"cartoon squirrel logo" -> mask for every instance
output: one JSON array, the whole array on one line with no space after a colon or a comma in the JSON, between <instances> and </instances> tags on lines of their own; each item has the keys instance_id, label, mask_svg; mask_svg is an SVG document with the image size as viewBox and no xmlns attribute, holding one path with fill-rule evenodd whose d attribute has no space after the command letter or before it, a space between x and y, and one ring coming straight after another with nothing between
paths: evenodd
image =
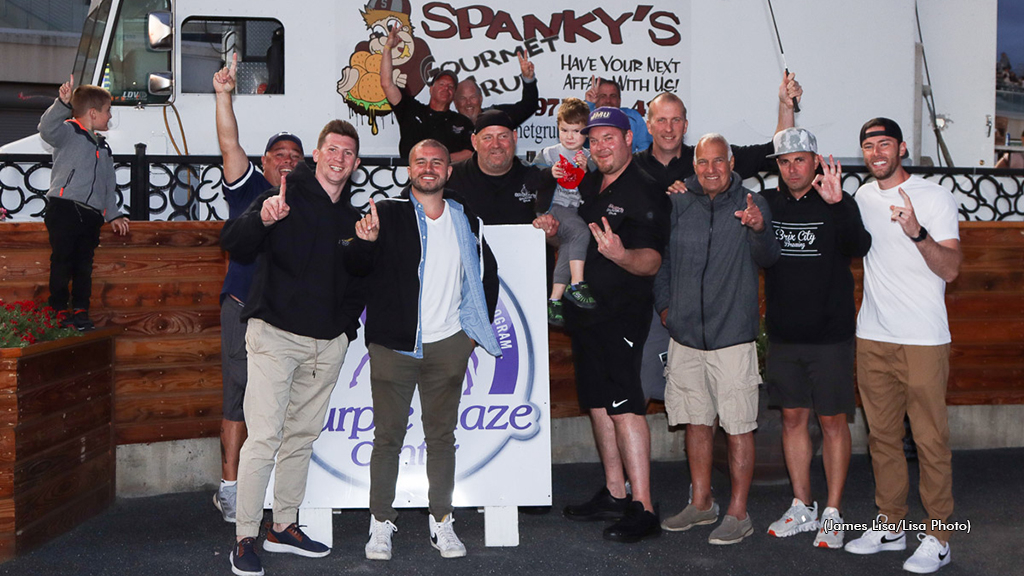
<instances>
[{"instance_id":1,"label":"cartoon squirrel logo","mask_svg":"<svg viewBox=\"0 0 1024 576\"><path fill-rule=\"evenodd\" d=\"M415 36L411 20L411 6L407 0L370 0L360 12L370 33L369 40L357 43L348 64L341 72L341 78L337 84L337 91L355 112L369 117L372 134L378 134L376 118L390 113L391 109L380 83L380 65L388 31L396 25L400 26L399 42L392 51L395 84L409 96L415 97L426 84L420 70L420 63L430 55L430 49L423 40Z\"/></svg>"}]
</instances>

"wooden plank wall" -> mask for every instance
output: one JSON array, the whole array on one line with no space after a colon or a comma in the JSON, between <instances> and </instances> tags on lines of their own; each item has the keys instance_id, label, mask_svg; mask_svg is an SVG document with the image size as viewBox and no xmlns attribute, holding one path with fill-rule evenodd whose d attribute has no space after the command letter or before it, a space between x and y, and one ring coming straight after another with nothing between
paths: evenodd
<instances>
[{"instance_id":1,"label":"wooden plank wall","mask_svg":"<svg viewBox=\"0 0 1024 576\"><path fill-rule=\"evenodd\" d=\"M1024 222L960 222L961 244L965 257L959 278L946 287L946 300L952 338L950 378L948 382L947 403L951 405L995 404L1024 404ZM580 416L575 394L574 375L567 338L563 333L551 331L551 381L552 417ZM859 260L854 263L855 297L859 308L862 295L862 268ZM664 412L663 404L652 403L651 412Z\"/></svg>"},{"instance_id":2,"label":"wooden plank wall","mask_svg":"<svg viewBox=\"0 0 1024 576\"><path fill-rule=\"evenodd\" d=\"M113 330L98 330L83 337L36 345L25 349L7 349L0 351L0 561L34 548L105 509L114 499L116 457L112 426L113 358Z\"/></svg>"},{"instance_id":3,"label":"wooden plank wall","mask_svg":"<svg viewBox=\"0 0 1024 576\"><path fill-rule=\"evenodd\" d=\"M221 222L132 222L130 236L118 237L105 225L94 262L93 285L90 315L97 324L120 328L115 351L115 437L119 444L218 436L221 412L219 297L227 261L218 244ZM48 295L49 245L43 223L5 223L0 226L0 298L10 301L31 299L43 303Z\"/></svg>"},{"instance_id":4,"label":"wooden plank wall","mask_svg":"<svg viewBox=\"0 0 1024 576\"><path fill-rule=\"evenodd\" d=\"M94 273L93 315L99 323L117 326L124 330L117 342L115 419L118 443L146 442L218 435L221 410L218 298L226 262L217 242L221 222L137 222L126 240L114 236L105 227ZM965 260L960 278L946 289L954 344L948 398L949 404L979 404L1024 403L1024 223L960 223ZM49 247L43 223L0 224L0 298L46 300ZM552 417L578 416L568 337L552 330L550 356ZM855 269L859 302L861 274L858 263Z\"/></svg>"}]
</instances>

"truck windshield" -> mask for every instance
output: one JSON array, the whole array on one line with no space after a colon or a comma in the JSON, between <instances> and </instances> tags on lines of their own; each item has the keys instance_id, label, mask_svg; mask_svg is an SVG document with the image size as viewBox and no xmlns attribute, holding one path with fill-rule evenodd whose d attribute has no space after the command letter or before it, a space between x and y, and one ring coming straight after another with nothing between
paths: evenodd
<instances>
[{"instance_id":1,"label":"truck windshield","mask_svg":"<svg viewBox=\"0 0 1024 576\"><path fill-rule=\"evenodd\" d=\"M104 31L110 15L112 0L94 0L86 19L79 45L73 70L77 83L92 83L102 42Z\"/></svg>"}]
</instances>

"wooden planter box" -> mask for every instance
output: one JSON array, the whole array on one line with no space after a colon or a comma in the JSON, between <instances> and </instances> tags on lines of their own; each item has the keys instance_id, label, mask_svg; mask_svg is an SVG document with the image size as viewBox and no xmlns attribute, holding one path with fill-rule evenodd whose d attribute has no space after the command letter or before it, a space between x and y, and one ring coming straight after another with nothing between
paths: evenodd
<instances>
[{"instance_id":1,"label":"wooden planter box","mask_svg":"<svg viewBox=\"0 0 1024 576\"><path fill-rule=\"evenodd\" d=\"M80 337L16 348L0 349L0 562L42 544L104 510L114 500L116 448L111 421L112 412L114 336L119 330L105 328Z\"/></svg>"}]
</instances>

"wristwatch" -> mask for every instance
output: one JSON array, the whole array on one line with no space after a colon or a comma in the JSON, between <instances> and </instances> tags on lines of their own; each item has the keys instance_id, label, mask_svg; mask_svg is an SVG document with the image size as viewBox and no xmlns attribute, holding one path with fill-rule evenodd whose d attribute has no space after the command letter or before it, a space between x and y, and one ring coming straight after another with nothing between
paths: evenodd
<instances>
[{"instance_id":1,"label":"wristwatch","mask_svg":"<svg viewBox=\"0 0 1024 576\"><path fill-rule=\"evenodd\" d=\"M921 225L919 234L915 237L912 237L911 240L916 243L920 243L926 239L928 235L927 229Z\"/></svg>"}]
</instances>

